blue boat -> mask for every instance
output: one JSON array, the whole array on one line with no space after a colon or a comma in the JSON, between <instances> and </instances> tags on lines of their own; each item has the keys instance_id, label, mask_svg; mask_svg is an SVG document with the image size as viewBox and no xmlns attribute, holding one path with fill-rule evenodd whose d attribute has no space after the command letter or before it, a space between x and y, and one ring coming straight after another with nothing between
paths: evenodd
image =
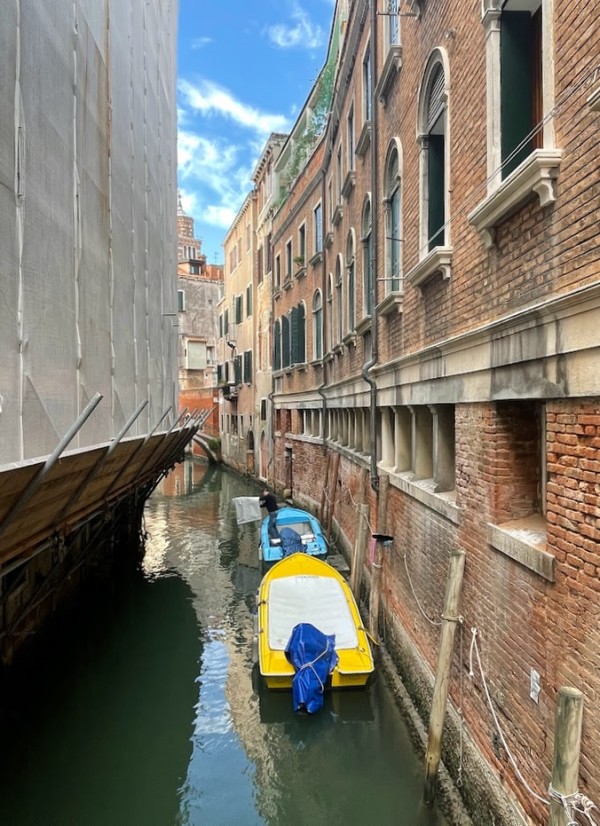
<instances>
[{"instance_id":1,"label":"blue boat","mask_svg":"<svg viewBox=\"0 0 600 826\"><path fill-rule=\"evenodd\" d=\"M259 559L262 570L266 570L280 560L294 553L305 553L322 560L326 560L327 552L327 544L319 521L309 512L292 507L285 506L280 508L277 512L274 529L269 536L269 519L268 515L262 522L260 532Z\"/></svg>"}]
</instances>

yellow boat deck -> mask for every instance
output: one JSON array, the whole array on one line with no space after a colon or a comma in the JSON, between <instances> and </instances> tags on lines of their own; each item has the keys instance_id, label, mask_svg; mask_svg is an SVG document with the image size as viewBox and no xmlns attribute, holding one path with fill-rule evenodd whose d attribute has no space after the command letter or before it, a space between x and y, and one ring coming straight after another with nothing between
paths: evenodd
<instances>
[{"instance_id":1,"label":"yellow boat deck","mask_svg":"<svg viewBox=\"0 0 600 826\"><path fill-rule=\"evenodd\" d=\"M295 672L285 655L285 649L293 628L299 623L310 623L327 635L335 635L335 647L339 660L330 678L330 688L335 689L365 686L374 668L373 659L368 639L352 591L342 576L328 564L305 554L297 553L283 559L267 572L261 583L258 594L258 647L260 672L269 688L290 689Z\"/></svg>"}]
</instances>

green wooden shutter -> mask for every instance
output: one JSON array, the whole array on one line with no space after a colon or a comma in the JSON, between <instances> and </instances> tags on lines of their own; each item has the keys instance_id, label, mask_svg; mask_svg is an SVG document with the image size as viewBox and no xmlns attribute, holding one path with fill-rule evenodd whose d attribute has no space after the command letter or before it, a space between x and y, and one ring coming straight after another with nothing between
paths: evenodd
<instances>
[{"instance_id":1,"label":"green wooden shutter","mask_svg":"<svg viewBox=\"0 0 600 826\"><path fill-rule=\"evenodd\" d=\"M296 316L297 322L297 333L296 356L296 363L301 364L306 362L305 326L305 312L304 305L300 304L297 308L297 312Z\"/></svg>"},{"instance_id":2,"label":"green wooden shutter","mask_svg":"<svg viewBox=\"0 0 600 826\"><path fill-rule=\"evenodd\" d=\"M282 316L282 367L285 368L290 366L290 323L287 316Z\"/></svg>"},{"instance_id":3,"label":"green wooden shutter","mask_svg":"<svg viewBox=\"0 0 600 826\"><path fill-rule=\"evenodd\" d=\"M428 226L429 250L444 245L445 235L443 229L445 222L445 206L444 201L445 179L444 148L446 137L442 134L429 134L428 163Z\"/></svg>"},{"instance_id":4,"label":"green wooden shutter","mask_svg":"<svg viewBox=\"0 0 600 826\"><path fill-rule=\"evenodd\" d=\"M501 17L501 154L503 163L532 129L533 96L532 91L532 47L533 39L532 19L529 12L504 12ZM506 178L532 151L533 143L529 141L503 168L501 177Z\"/></svg>"},{"instance_id":5,"label":"green wooden shutter","mask_svg":"<svg viewBox=\"0 0 600 826\"><path fill-rule=\"evenodd\" d=\"M279 320L274 323L273 341L274 345L273 364L274 370L281 370L281 325Z\"/></svg>"}]
</instances>

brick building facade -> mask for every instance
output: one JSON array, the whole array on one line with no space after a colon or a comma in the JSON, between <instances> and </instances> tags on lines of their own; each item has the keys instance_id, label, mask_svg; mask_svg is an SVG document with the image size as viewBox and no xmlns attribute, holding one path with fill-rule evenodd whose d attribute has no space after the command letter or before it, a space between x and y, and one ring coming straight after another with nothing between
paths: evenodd
<instances>
[{"instance_id":1,"label":"brick building facade","mask_svg":"<svg viewBox=\"0 0 600 826\"><path fill-rule=\"evenodd\" d=\"M327 65L275 165L279 196L272 222L272 456L267 480L331 522L342 546L351 549L357 533L357 504L368 504L370 529L395 537L382 559L379 627L424 718L429 712L449 554L456 547L467 552L461 612L450 685L450 709L443 756L453 777L463 776L462 790L477 823L546 823L548 808L521 783L502 744L485 693L486 684L511 753L530 787L545 799L550 781L557 691L563 684L582 689L586 701L578 788L600 802L600 727L593 710L600 690L600 372L600 249L597 220L599 203L600 8L542 0L408 1L402 4L356 0L336 4ZM333 55L334 72L329 117L322 131L310 130L317 94ZM374 570L368 553L362 582L367 600Z\"/></svg>"}]
</instances>

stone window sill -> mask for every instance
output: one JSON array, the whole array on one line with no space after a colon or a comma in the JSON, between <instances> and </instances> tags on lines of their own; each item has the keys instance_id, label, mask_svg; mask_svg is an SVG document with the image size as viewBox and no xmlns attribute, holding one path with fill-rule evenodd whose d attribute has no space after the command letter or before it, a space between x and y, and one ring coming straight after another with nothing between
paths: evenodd
<instances>
[{"instance_id":1,"label":"stone window sill","mask_svg":"<svg viewBox=\"0 0 600 826\"><path fill-rule=\"evenodd\" d=\"M468 216L469 221L481 235L487 249L495 244L496 227L513 212L529 199L537 194L542 207L552 204L556 198L555 184L562 157L562 151L555 149L536 149L499 185L499 187L474 209Z\"/></svg>"},{"instance_id":2,"label":"stone window sill","mask_svg":"<svg viewBox=\"0 0 600 826\"><path fill-rule=\"evenodd\" d=\"M345 178L342 188L342 195L346 198L350 195L355 185L355 178L356 178L354 170L349 170Z\"/></svg>"},{"instance_id":3,"label":"stone window sill","mask_svg":"<svg viewBox=\"0 0 600 826\"><path fill-rule=\"evenodd\" d=\"M356 335L362 335L367 332L371 329L372 318L371 315L366 315L356 326Z\"/></svg>"},{"instance_id":4,"label":"stone window sill","mask_svg":"<svg viewBox=\"0 0 600 826\"><path fill-rule=\"evenodd\" d=\"M345 335L342 340L343 344L347 347L352 347L356 346L357 339L357 335L355 329Z\"/></svg>"},{"instance_id":5,"label":"stone window sill","mask_svg":"<svg viewBox=\"0 0 600 826\"><path fill-rule=\"evenodd\" d=\"M309 263L311 266L315 266L321 262L322 260L323 254L321 250L319 250L309 259Z\"/></svg>"},{"instance_id":6,"label":"stone window sill","mask_svg":"<svg viewBox=\"0 0 600 826\"><path fill-rule=\"evenodd\" d=\"M291 276L286 276L286 278L283 285L283 289L285 290L289 290L292 286L292 281Z\"/></svg>"},{"instance_id":7,"label":"stone window sill","mask_svg":"<svg viewBox=\"0 0 600 826\"><path fill-rule=\"evenodd\" d=\"M555 582L554 565L555 557L546 550L546 522L542 514L534 514L528 517L500 524L501 525L488 524L488 542L492 547L550 582Z\"/></svg>"},{"instance_id":8,"label":"stone window sill","mask_svg":"<svg viewBox=\"0 0 600 826\"><path fill-rule=\"evenodd\" d=\"M399 44L389 45L389 47L381 73L375 89L375 96L385 105L394 79L396 75L400 70L402 66L402 48Z\"/></svg>"},{"instance_id":9,"label":"stone window sill","mask_svg":"<svg viewBox=\"0 0 600 826\"><path fill-rule=\"evenodd\" d=\"M588 103L591 109L594 111L600 112L600 88L596 89L588 99Z\"/></svg>"},{"instance_id":10,"label":"stone window sill","mask_svg":"<svg viewBox=\"0 0 600 826\"><path fill-rule=\"evenodd\" d=\"M299 280L300 279L306 275L306 268L307 267L303 266L297 270L295 274L295 278Z\"/></svg>"},{"instance_id":11,"label":"stone window sill","mask_svg":"<svg viewBox=\"0 0 600 826\"><path fill-rule=\"evenodd\" d=\"M340 203L336 207L332 217L332 223L335 227L340 222L343 216L343 207Z\"/></svg>"},{"instance_id":12,"label":"stone window sill","mask_svg":"<svg viewBox=\"0 0 600 826\"><path fill-rule=\"evenodd\" d=\"M316 359L311 361L310 364L313 368L317 369L321 369L323 366L323 359L319 358Z\"/></svg>"},{"instance_id":13,"label":"stone window sill","mask_svg":"<svg viewBox=\"0 0 600 826\"><path fill-rule=\"evenodd\" d=\"M450 279L453 250L453 247L437 246L429 254L406 274L406 280L415 287L420 287L440 272L444 280Z\"/></svg>"},{"instance_id":14,"label":"stone window sill","mask_svg":"<svg viewBox=\"0 0 600 826\"><path fill-rule=\"evenodd\" d=\"M364 156L371 143L371 121L367 119L364 123L356 145L355 154L359 157Z\"/></svg>"},{"instance_id":15,"label":"stone window sill","mask_svg":"<svg viewBox=\"0 0 600 826\"><path fill-rule=\"evenodd\" d=\"M274 300L278 300L281 296L281 289L280 287L276 287L273 293L273 296Z\"/></svg>"},{"instance_id":16,"label":"stone window sill","mask_svg":"<svg viewBox=\"0 0 600 826\"><path fill-rule=\"evenodd\" d=\"M403 305L404 293L401 291L391 291L377 306L377 311L378 315L384 316L392 314L396 310L401 315L403 311Z\"/></svg>"},{"instance_id":17,"label":"stone window sill","mask_svg":"<svg viewBox=\"0 0 600 826\"><path fill-rule=\"evenodd\" d=\"M324 241L325 247L329 248L332 244L334 239L333 232L329 231L326 235ZM333 219L332 217L332 221L333 223Z\"/></svg>"},{"instance_id":18,"label":"stone window sill","mask_svg":"<svg viewBox=\"0 0 600 826\"><path fill-rule=\"evenodd\" d=\"M397 488L450 521L454 524L458 525L460 521L460 510L456 503L456 490L440 493L435 492L435 483L433 479L424 479L416 480L412 472L399 472L394 467L386 467L381 461L378 466L390 476L390 484Z\"/></svg>"}]
</instances>

